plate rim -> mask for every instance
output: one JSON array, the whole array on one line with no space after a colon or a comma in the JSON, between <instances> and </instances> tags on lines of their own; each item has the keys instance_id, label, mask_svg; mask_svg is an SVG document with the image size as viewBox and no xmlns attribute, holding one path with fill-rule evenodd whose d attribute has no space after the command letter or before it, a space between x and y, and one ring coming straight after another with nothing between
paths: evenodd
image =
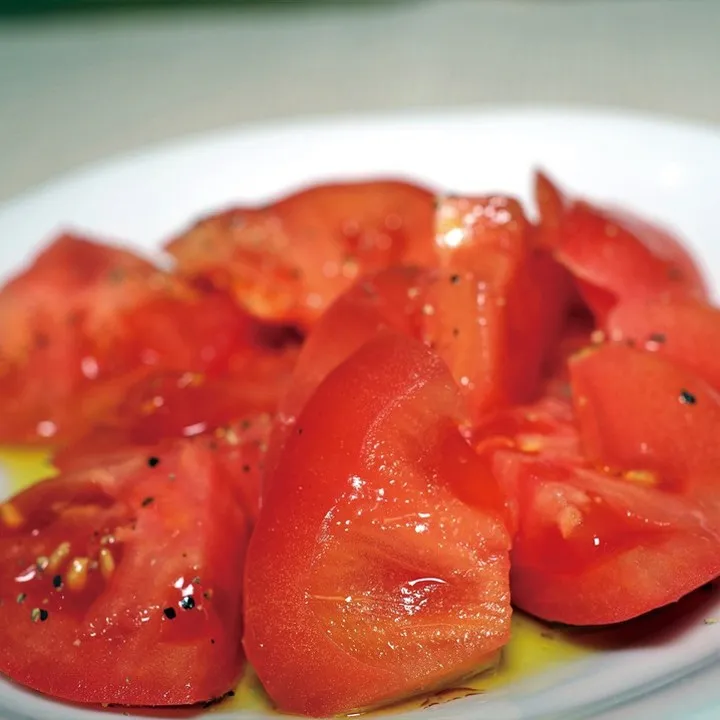
<instances>
[{"instance_id":1,"label":"plate rim","mask_svg":"<svg viewBox=\"0 0 720 720\"><path fill-rule=\"evenodd\" d=\"M357 126L426 125L451 122L524 121L566 122L632 126L636 129L671 132L697 137L704 135L709 142L720 142L720 124L667 113L655 113L608 105L547 103L454 105L421 107L399 110L360 112L324 113L279 117L227 125L202 131L186 133L162 141L143 143L122 151L108 154L52 175L46 179L0 201L0 216L46 194L66 190L71 184L91 180L94 175L140 162L156 162L166 156L197 151L210 145L218 146L239 140L259 142L278 134L323 130L346 131Z\"/></svg>"}]
</instances>

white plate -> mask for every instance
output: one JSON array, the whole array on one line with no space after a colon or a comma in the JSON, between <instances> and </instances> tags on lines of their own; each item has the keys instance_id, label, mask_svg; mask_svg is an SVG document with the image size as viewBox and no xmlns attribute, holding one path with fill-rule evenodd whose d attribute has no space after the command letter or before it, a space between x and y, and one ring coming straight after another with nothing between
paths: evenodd
<instances>
[{"instance_id":1,"label":"white plate","mask_svg":"<svg viewBox=\"0 0 720 720\"><path fill-rule=\"evenodd\" d=\"M713 285L720 289L720 135L717 130L618 114L556 110L517 110L485 112L468 111L305 122L219 133L112 161L58 181L0 207L0 277L5 275L31 256L58 227L71 226L123 239L133 246L151 252L162 239L197 215L237 201L263 200L305 183L328 179L386 174L409 176L445 189L470 192L510 191L529 201L530 169L541 164L571 190L630 206L675 227L705 261ZM423 711L438 720L508 720L585 717L600 712L614 720L649 717L659 720L720 718L720 625L704 625L703 617L720 615L720 598L716 595L708 606L663 640L598 654L492 692ZM58 704L0 681L0 718L7 720L87 720L108 715ZM245 720L258 720L266 716L244 713ZM622 711L607 708L631 701ZM415 711L396 718L416 718ZM238 717L222 712L214 718ZM0 477L0 496L6 490Z\"/></svg>"}]
</instances>

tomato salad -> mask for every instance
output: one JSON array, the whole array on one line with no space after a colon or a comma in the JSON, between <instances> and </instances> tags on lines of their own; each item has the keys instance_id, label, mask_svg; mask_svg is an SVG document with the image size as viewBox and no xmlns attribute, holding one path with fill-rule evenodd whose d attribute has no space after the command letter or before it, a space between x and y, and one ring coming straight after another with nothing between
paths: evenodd
<instances>
[{"instance_id":1,"label":"tomato salad","mask_svg":"<svg viewBox=\"0 0 720 720\"><path fill-rule=\"evenodd\" d=\"M263 207L240 207L205 218L166 244L173 265L165 270L121 247L68 233L56 239L0 291L0 445L47 447L58 473L0 504L0 671L14 682L65 701L140 706L190 705L224 697L250 663L278 709L313 716L358 712L445 687L495 663L510 635L512 606L544 620L576 625L617 624L677 600L720 575L720 364L720 319L695 260L671 233L642 219L565 195L546 175L536 174L537 223L512 196L443 196L405 182L384 180L314 186Z\"/></svg>"}]
</instances>

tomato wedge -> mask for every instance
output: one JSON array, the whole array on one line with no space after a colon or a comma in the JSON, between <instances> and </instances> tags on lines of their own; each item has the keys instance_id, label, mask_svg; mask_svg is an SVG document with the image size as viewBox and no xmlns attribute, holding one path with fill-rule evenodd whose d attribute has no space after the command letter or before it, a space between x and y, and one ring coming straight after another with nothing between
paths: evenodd
<instances>
[{"instance_id":1,"label":"tomato wedge","mask_svg":"<svg viewBox=\"0 0 720 720\"><path fill-rule=\"evenodd\" d=\"M508 537L503 520L503 501L493 477L458 432L456 424L463 411L460 396L443 362L419 343L402 335L384 334L364 346L328 375L307 403L277 465L250 544L246 568L246 626L244 644L249 659L279 710L318 716L344 713L372 707L439 686L489 663L508 638L510 615L508 584Z\"/></svg>"},{"instance_id":2,"label":"tomato wedge","mask_svg":"<svg viewBox=\"0 0 720 720\"><path fill-rule=\"evenodd\" d=\"M0 670L16 682L61 699L84 703L113 703L125 705L177 705L208 701L232 690L242 668L241 631L242 561L250 532L239 478L231 478L208 446L195 440L152 449L152 454L136 453L107 459L104 464L70 471L33 487L0 506Z\"/></svg>"},{"instance_id":3,"label":"tomato wedge","mask_svg":"<svg viewBox=\"0 0 720 720\"><path fill-rule=\"evenodd\" d=\"M318 185L290 195L266 207L233 209L208 217L168 243L167 249L177 259L179 273L187 277L202 277L216 287L231 291L242 308L261 318L310 326L339 294L360 276L397 264L432 265L434 261L433 236L434 198L428 190L408 183L388 180Z\"/></svg>"},{"instance_id":4,"label":"tomato wedge","mask_svg":"<svg viewBox=\"0 0 720 720\"><path fill-rule=\"evenodd\" d=\"M608 345L577 356L571 363L571 375L577 416L584 451L594 462L627 471L648 471L653 475L646 481L665 490L707 496L720 509L720 487L717 476L720 465L720 447L716 441L720 426L720 394L701 378L661 356L620 345Z\"/></svg>"},{"instance_id":5,"label":"tomato wedge","mask_svg":"<svg viewBox=\"0 0 720 720\"><path fill-rule=\"evenodd\" d=\"M436 242L441 269L436 282L430 285L426 303L425 338L447 362L456 380L469 398L472 415L475 420L512 402L528 402L539 394L542 374L553 346L558 340L569 306L572 290L567 271L546 252L533 246L531 228L516 200L502 196L460 197L441 198L438 206Z\"/></svg>"},{"instance_id":6,"label":"tomato wedge","mask_svg":"<svg viewBox=\"0 0 720 720\"><path fill-rule=\"evenodd\" d=\"M581 293L601 324L616 301L654 296L708 300L708 292L701 272L685 247L666 230L643 220L627 212L602 208L585 201L568 201L544 174L536 177L536 195L541 217L539 238L542 245L551 249L556 257L570 272L577 281Z\"/></svg>"},{"instance_id":7,"label":"tomato wedge","mask_svg":"<svg viewBox=\"0 0 720 720\"><path fill-rule=\"evenodd\" d=\"M0 443L58 444L85 433L94 420L116 405L130 386L153 370L211 372L225 368L229 357L252 346L253 327L248 318L240 313L229 298L217 293L203 293L180 282L130 252L65 234L40 254L31 267L8 283L0 293L0 321L4 330L0 343L0 398L4 408L0 421Z\"/></svg>"},{"instance_id":8,"label":"tomato wedge","mask_svg":"<svg viewBox=\"0 0 720 720\"><path fill-rule=\"evenodd\" d=\"M292 433L299 414L307 401L329 373L367 342L384 330L394 330L416 338L421 336L422 309L425 302L431 274L411 267L392 267L364 277L335 300L313 327L301 350L286 392L280 400L268 458L268 469L273 468L288 436Z\"/></svg>"},{"instance_id":9,"label":"tomato wedge","mask_svg":"<svg viewBox=\"0 0 720 720\"><path fill-rule=\"evenodd\" d=\"M574 625L601 625L625 621L677 600L720 575L720 536L717 513L711 515L707 507L686 494L665 491L643 485L641 475L618 476L544 456L517 456L506 460L498 477L513 495L519 521L513 542L511 582L513 605L541 618Z\"/></svg>"},{"instance_id":10,"label":"tomato wedge","mask_svg":"<svg viewBox=\"0 0 720 720\"><path fill-rule=\"evenodd\" d=\"M720 429L720 397L706 383L658 355L619 345L608 345L581 352L570 362L576 426L571 413L563 415L557 402L524 421L487 428L486 433L508 433L526 453L498 451L493 466L512 503L518 521L512 554L512 594L516 606L543 618L572 624L593 625L624 621L674 601L720 575L720 489L716 481L720 459L714 439ZM540 432L536 442L527 433L529 424Z\"/></svg>"}]
</instances>

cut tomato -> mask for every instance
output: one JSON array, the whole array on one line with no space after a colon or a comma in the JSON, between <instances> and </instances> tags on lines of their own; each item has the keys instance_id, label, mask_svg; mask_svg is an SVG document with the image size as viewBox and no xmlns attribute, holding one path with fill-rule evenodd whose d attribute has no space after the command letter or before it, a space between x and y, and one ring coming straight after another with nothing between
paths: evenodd
<instances>
[{"instance_id":1,"label":"cut tomato","mask_svg":"<svg viewBox=\"0 0 720 720\"><path fill-rule=\"evenodd\" d=\"M649 296L707 299L707 289L702 274L687 250L668 231L626 212L601 208L584 201L568 201L544 174L536 179L536 191L541 214L541 243L552 249L556 257L573 275L584 298L601 324L617 300L643 298Z\"/></svg>"},{"instance_id":2,"label":"cut tomato","mask_svg":"<svg viewBox=\"0 0 720 720\"><path fill-rule=\"evenodd\" d=\"M517 201L501 196L475 198L454 197L441 199L438 209L438 235L436 241L442 269L429 288L426 305L425 338L447 362L455 378L469 398L474 420L511 402L529 402L539 393L542 372L563 325L571 295L571 287L567 273L551 256L531 245L529 225Z\"/></svg>"},{"instance_id":3,"label":"cut tomato","mask_svg":"<svg viewBox=\"0 0 720 720\"><path fill-rule=\"evenodd\" d=\"M94 420L116 405L131 384L153 371L208 372L221 371L236 352L250 352L255 331L248 317L241 314L229 298L217 293L200 293L126 251L67 235L58 239L44 251L30 268L6 285L0 294L0 318L4 327L0 346L0 399L4 405L0 424L0 442L56 444L85 433Z\"/></svg>"},{"instance_id":4,"label":"cut tomato","mask_svg":"<svg viewBox=\"0 0 720 720\"><path fill-rule=\"evenodd\" d=\"M281 710L321 716L364 709L440 686L491 661L508 637L510 614L507 580L509 539L503 521L503 503L494 479L460 435L455 424L463 411L459 394L443 362L419 343L404 336L387 334L374 339L333 371L322 383L306 405L277 465L251 542L246 568L246 651L263 684Z\"/></svg>"},{"instance_id":5,"label":"cut tomato","mask_svg":"<svg viewBox=\"0 0 720 720\"><path fill-rule=\"evenodd\" d=\"M239 478L231 478L208 446L195 440L153 449L153 454L118 455L99 466L82 468L36 485L0 507L0 670L16 682L58 698L76 702L150 706L190 704L220 697L233 688L242 668L241 631L242 564L250 529Z\"/></svg>"},{"instance_id":6,"label":"cut tomato","mask_svg":"<svg viewBox=\"0 0 720 720\"><path fill-rule=\"evenodd\" d=\"M496 457L495 467L502 469L498 475L517 505L518 527L513 540L511 583L513 603L517 607L547 620L579 625L599 625L624 621L675 601L720 575L720 529L718 514L686 494L666 491L645 485L643 474L612 475L551 458L517 455L513 457Z\"/></svg>"},{"instance_id":7,"label":"cut tomato","mask_svg":"<svg viewBox=\"0 0 720 720\"><path fill-rule=\"evenodd\" d=\"M430 191L396 180L319 185L288 196L268 206L257 208L237 208L206 218L168 244L168 251L177 259L179 272L186 277L203 277L216 287L232 292L240 306L259 318L311 326L333 300L361 276L395 264L430 265L434 263L433 234L434 200Z\"/></svg>"},{"instance_id":8,"label":"cut tomato","mask_svg":"<svg viewBox=\"0 0 720 720\"><path fill-rule=\"evenodd\" d=\"M720 488L717 477L720 466L720 445L716 442L720 428L720 395L706 381L661 356L620 345L608 345L579 355L570 363L574 399L584 452L597 464L628 472L648 472L647 482L671 492L685 492L710 496L720 511Z\"/></svg>"},{"instance_id":9,"label":"cut tomato","mask_svg":"<svg viewBox=\"0 0 720 720\"><path fill-rule=\"evenodd\" d=\"M298 416L308 399L328 374L363 345L384 330L394 330L417 338L421 335L422 309L425 304L431 273L408 267L393 267L365 277L353 285L331 305L311 330L300 353L285 395L281 398L269 450L268 467L273 468L288 436L292 433Z\"/></svg>"},{"instance_id":10,"label":"cut tomato","mask_svg":"<svg viewBox=\"0 0 720 720\"><path fill-rule=\"evenodd\" d=\"M512 599L518 607L546 619L573 624L603 624L623 621L675 601L720 574L720 498L716 474L720 463L715 438L720 428L720 397L702 381L658 356L623 346L610 345L582 352L571 361L571 375L581 448L587 458L558 451L558 432L550 424L539 428L542 434L550 432L548 444L541 437L532 453L497 453L493 466L512 501L518 520L512 555ZM490 428L486 431L516 433L519 448L525 427L520 425Z\"/></svg>"},{"instance_id":11,"label":"cut tomato","mask_svg":"<svg viewBox=\"0 0 720 720\"><path fill-rule=\"evenodd\" d=\"M674 302L640 299L619 304L609 315L606 325L606 333L611 341L630 343L639 348L662 355L704 379L716 389L720 390L720 310L706 303L691 300Z\"/></svg>"}]
</instances>

